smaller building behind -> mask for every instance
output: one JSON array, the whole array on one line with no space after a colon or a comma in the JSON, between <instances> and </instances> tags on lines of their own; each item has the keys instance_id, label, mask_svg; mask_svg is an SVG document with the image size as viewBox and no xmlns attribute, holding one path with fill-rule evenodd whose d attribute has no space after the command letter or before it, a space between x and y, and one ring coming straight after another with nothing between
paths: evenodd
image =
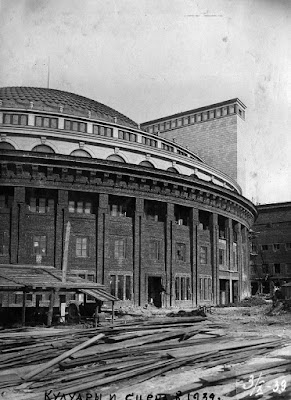
<instances>
[{"instance_id":1,"label":"smaller building behind","mask_svg":"<svg viewBox=\"0 0 291 400\"><path fill-rule=\"evenodd\" d=\"M250 266L251 286L252 294L261 293L272 293L275 286L281 286L286 283L291 281L291 201L282 203L266 204L257 206L258 212L258 217L253 227L252 238L251 261Z\"/></svg>"}]
</instances>

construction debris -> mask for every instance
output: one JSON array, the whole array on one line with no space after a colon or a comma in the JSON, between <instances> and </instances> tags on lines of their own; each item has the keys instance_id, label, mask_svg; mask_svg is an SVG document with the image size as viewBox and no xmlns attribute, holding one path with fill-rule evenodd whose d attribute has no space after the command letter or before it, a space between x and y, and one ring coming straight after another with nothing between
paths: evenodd
<instances>
[{"instance_id":1,"label":"construction debris","mask_svg":"<svg viewBox=\"0 0 291 400\"><path fill-rule=\"evenodd\" d=\"M209 322L206 318L197 316L183 317L155 318L149 321L111 326L87 329L33 329L25 328L0 332L0 386L3 398L24 399L44 399L44 393L60 393L58 398L67 399L73 393L88 393L92 391L106 394L122 388L130 390L131 386L172 371L176 371L183 367L192 368L212 368L219 365L226 365L244 362L253 357L265 354L286 344L286 339L275 337L230 339L223 331L223 326ZM183 393L215 385L225 384L236 376L246 380L254 368L245 367L236 372L232 371L202 379L197 383L178 389ZM271 380L279 374L283 375L291 371L290 360L286 360L276 365L272 362L264 366ZM174 393L167 393L168 399L172 397Z\"/></svg>"}]
</instances>

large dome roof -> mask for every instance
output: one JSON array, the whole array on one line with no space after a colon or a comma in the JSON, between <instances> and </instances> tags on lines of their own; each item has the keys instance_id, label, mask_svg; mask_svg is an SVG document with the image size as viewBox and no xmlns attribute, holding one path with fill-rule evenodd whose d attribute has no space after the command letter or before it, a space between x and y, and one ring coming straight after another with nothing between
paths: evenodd
<instances>
[{"instance_id":1,"label":"large dome roof","mask_svg":"<svg viewBox=\"0 0 291 400\"><path fill-rule=\"evenodd\" d=\"M12 108L32 108L36 110L55 112L60 112L61 106L63 113L77 116L88 117L89 116L94 119L99 119L135 128L137 128L138 124L119 112L101 103L73 93L53 89L30 87L4 87L0 89L0 100L2 100L2 106Z\"/></svg>"}]
</instances>

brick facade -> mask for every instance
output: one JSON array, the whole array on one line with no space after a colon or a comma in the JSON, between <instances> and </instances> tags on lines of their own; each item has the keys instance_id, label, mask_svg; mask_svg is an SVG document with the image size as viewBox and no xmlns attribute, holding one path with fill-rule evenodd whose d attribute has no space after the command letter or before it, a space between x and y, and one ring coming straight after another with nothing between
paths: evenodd
<instances>
[{"instance_id":1,"label":"brick facade","mask_svg":"<svg viewBox=\"0 0 291 400\"><path fill-rule=\"evenodd\" d=\"M203 159L206 163L223 172L238 182L244 191L245 185L244 134L244 130L245 106L237 99L226 102L170 116L164 117L160 119L143 123L141 127L147 131L150 129L158 131L158 135L189 149Z\"/></svg>"}]
</instances>

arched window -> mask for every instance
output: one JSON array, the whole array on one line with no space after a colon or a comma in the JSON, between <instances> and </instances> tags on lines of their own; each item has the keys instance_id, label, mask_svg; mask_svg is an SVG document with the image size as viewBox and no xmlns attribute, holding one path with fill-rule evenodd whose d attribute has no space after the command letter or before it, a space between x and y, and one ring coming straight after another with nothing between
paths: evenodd
<instances>
[{"instance_id":1,"label":"arched window","mask_svg":"<svg viewBox=\"0 0 291 400\"><path fill-rule=\"evenodd\" d=\"M154 168L154 166L151 162L147 161L143 161L138 165L150 168Z\"/></svg>"},{"instance_id":2,"label":"arched window","mask_svg":"<svg viewBox=\"0 0 291 400\"><path fill-rule=\"evenodd\" d=\"M50 153L55 153L53 149L49 146L45 145L38 145L36 146L31 150L35 152Z\"/></svg>"},{"instance_id":3,"label":"arched window","mask_svg":"<svg viewBox=\"0 0 291 400\"><path fill-rule=\"evenodd\" d=\"M87 151L80 149L76 150L75 150L69 155L77 157L82 157L91 158L91 156Z\"/></svg>"},{"instance_id":4,"label":"arched window","mask_svg":"<svg viewBox=\"0 0 291 400\"><path fill-rule=\"evenodd\" d=\"M9 150L15 150L15 147L9 143L7 142L0 142L0 149Z\"/></svg>"},{"instance_id":5,"label":"arched window","mask_svg":"<svg viewBox=\"0 0 291 400\"><path fill-rule=\"evenodd\" d=\"M108 161L113 161L118 162L125 163L124 159L120 156L115 154L113 155L111 155L108 157L107 158Z\"/></svg>"},{"instance_id":6,"label":"arched window","mask_svg":"<svg viewBox=\"0 0 291 400\"><path fill-rule=\"evenodd\" d=\"M170 172L178 174L179 173L177 169L173 167L169 167L167 170L169 172Z\"/></svg>"}]
</instances>

